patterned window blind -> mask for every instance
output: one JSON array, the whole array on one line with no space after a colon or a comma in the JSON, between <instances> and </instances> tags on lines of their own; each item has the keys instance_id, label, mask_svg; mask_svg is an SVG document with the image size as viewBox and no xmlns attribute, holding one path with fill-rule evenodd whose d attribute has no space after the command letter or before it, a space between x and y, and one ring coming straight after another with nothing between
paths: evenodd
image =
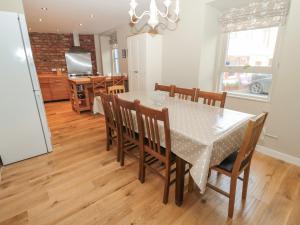
<instances>
[{"instance_id":1,"label":"patterned window blind","mask_svg":"<svg viewBox=\"0 0 300 225\"><path fill-rule=\"evenodd\" d=\"M244 30L247 30L263 28L275 26L280 26L285 24L287 16L289 12L290 4L290 0L263 0L261 1L253 2L248 5L240 8L233 8L223 13L219 20L222 27L223 32L232 32Z\"/></svg>"}]
</instances>

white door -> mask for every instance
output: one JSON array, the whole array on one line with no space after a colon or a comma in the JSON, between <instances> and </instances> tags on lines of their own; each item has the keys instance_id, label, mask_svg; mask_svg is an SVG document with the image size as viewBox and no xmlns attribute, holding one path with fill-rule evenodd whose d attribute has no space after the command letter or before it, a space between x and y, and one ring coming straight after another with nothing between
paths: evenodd
<instances>
[{"instance_id":1,"label":"white door","mask_svg":"<svg viewBox=\"0 0 300 225\"><path fill-rule=\"evenodd\" d=\"M47 148L39 115L28 66L17 13L0 12L0 31L1 29L0 38L0 67L1 69L0 84L1 108L0 113L0 153L2 160L5 165L11 163L42 154L47 153Z\"/></svg>"},{"instance_id":2,"label":"white door","mask_svg":"<svg viewBox=\"0 0 300 225\"><path fill-rule=\"evenodd\" d=\"M137 58L135 57L137 48L136 45L135 36L132 36L127 39L128 53L128 69L129 87L129 91L136 91L137 89L137 85L136 80L137 82L135 70L136 72L136 70Z\"/></svg>"},{"instance_id":3,"label":"white door","mask_svg":"<svg viewBox=\"0 0 300 225\"><path fill-rule=\"evenodd\" d=\"M132 36L128 38L128 54L129 76L129 90L132 91L140 91L144 90L145 86L146 64L146 39L144 35L142 34L143 35L138 35Z\"/></svg>"}]
</instances>

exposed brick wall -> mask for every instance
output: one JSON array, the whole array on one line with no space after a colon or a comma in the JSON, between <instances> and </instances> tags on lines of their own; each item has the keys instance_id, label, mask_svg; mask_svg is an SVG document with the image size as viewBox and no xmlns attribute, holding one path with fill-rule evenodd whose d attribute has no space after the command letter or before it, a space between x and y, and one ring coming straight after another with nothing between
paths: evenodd
<instances>
[{"instance_id":1,"label":"exposed brick wall","mask_svg":"<svg viewBox=\"0 0 300 225\"><path fill-rule=\"evenodd\" d=\"M92 63L93 67L93 72L96 76L97 71L96 60L95 46L94 37L93 35L80 35L79 37L80 43L80 47L92 53L91 56Z\"/></svg>"},{"instance_id":2,"label":"exposed brick wall","mask_svg":"<svg viewBox=\"0 0 300 225\"><path fill-rule=\"evenodd\" d=\"M51 71L52 68L64 68L67 72L67 68L65 58L65 54L73 45L73 35L71 34L40 33L33 32L29 34L35 63L38 74L47 73L47 74L56 73ZM97 71L96 64L96 58L94 40L94 35L81 35L79 36L81 48L90 52L91 52L91 55L93 67L93 72L95 75Z\"/></svg>"}]
</instances>

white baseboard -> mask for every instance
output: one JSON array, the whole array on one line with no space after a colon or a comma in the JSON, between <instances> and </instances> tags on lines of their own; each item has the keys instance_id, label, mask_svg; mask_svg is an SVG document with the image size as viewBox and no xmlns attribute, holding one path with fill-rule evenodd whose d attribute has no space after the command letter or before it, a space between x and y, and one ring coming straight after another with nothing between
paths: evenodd
<instances>
[{"instance_id":1,"label":"white baseboard","mask_svg":"<svg viewBox=\"0 0 300 225\"><path fill-rule=\"evenodd\" d=\"M300 158L295 157L272 149L261 145L257 145L256 147L256 151L274 158L290 163L300 167Z\"/></svg>"}]
</instances>

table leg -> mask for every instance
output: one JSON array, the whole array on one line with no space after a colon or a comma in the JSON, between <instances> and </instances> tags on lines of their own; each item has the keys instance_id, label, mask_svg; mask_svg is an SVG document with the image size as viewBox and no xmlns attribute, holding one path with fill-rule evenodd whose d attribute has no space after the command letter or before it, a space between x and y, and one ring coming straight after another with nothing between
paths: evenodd
<instances>
[{"instance_id":1,"label":"table leg","mask_svg":"<svg viewBox=\"0 0 300 225\"><path fill-rule=\"evenodd\" d=\"M185 166L186 162L184 160L177 156L176 159L176 180L175 197L175 201L177 206L181 206L183 202L184 188L184 184L185 170Z\"/></svg>"}]
</instances>

